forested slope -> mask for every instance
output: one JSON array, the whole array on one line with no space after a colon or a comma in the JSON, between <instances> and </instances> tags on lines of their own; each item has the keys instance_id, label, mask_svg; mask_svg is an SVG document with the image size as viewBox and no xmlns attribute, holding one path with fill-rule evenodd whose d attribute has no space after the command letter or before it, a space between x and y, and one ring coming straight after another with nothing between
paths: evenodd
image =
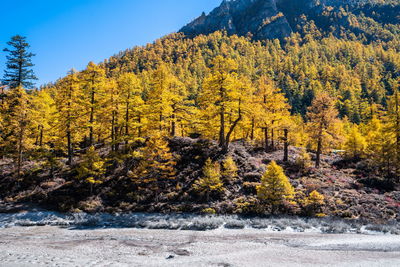
<instances>
[{"instance_id":1,"label":"forested slope","mask_svg":"<svg viewBox=\"0 0 400 267\"><path fill-rule=\"evenodd\" d=\"M21 87L3 88L0 110L1 195L11 201L31 200L52 205L59 209L96 211L103 210L162 211L195 211L229 213L283 213L324 216L329 215L347 217L391 220L399 217L400 141L400 101L399 86L400 68L399 37L396 25L387 24L375 14L376 19L368 25L359 14L353 23L358 26L329 31L320 26L321 21L302 18L300 30L284 40L254 41L251 36L241 37L220 32L189 38L180 33L171 34L143 47L136 47L120 53L99 64L91 63L81 72L72 71L65 77L38 90L27 91ZM356 29L365 29L358 35ZM378 35L387 33L387 39Z\"/></svg>"}]
</instances>

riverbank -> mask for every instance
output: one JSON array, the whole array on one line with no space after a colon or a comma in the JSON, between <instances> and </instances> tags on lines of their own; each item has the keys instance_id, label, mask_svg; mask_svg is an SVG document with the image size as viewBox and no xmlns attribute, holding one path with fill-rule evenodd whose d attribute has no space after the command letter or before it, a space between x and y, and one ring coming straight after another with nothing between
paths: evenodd
<instances>
[{"instance_id":1,"label":"riverbank","mask_svg":"<svg viewBox=\"0 0 400 267\"><path fill-rule=\"evenodd\" d=\"M271 232L258 229L243 229L239 230L225 229L218 229L210 231L182 231L138 229L115 229L111 228L92 230L84 229L78 230L49 226L42 227L16 227L0 229L0 265L5 267L12 266L348 266L400 266L400 237L393 235L372 235L338 234Z\"/></svg>"}]
</instances>

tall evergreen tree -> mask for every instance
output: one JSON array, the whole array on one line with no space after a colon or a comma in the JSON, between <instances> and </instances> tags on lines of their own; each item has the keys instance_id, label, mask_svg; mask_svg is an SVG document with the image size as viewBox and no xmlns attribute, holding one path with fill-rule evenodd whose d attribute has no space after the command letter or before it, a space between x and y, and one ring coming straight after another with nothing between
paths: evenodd
<instances>
[{"instance_id":1,"label":"tall evergreen tree","mask_svg":"<svg viewBox=\"0 0 400 267\"><path fill-rule=\"evenodd\" d=\"M34 83L32 81L37 79L32 69L33 65L31 58L36 55L28 51L30 45L26 41L26 37L15 35L7 44L12 48L5 48L3 51L8 53L7 58L6 68L3 79L3 83L13 88L20 86L29 89L34 87Z\"/></svg>"}]
</instances>

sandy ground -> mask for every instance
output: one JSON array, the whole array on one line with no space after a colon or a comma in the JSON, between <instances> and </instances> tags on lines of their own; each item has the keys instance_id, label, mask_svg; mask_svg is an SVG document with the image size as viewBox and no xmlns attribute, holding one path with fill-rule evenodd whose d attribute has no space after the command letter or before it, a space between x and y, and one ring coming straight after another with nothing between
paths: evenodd
<instances>
[{"instance_id":1,"label":"sandy ground","mask_svg":"<svg viewBox=\"0 0 400 267\"><path fill-rule=\"evenodd\" d=\"M83 230L75 230L46 226L27 228L17 227L0 229L0 267L18 266L151 266L307 266L400 266L400 236L384 235L368 235L344 234L331 235L311 233L274 233L255 229L235 230L221 229L203 232L160 230L117 229Z\"/></svg>"}]
</instances>

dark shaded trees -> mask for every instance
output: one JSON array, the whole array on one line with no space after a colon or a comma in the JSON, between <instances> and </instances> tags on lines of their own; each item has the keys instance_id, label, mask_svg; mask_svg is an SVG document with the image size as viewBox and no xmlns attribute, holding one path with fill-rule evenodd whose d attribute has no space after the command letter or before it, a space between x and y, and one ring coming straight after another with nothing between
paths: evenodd
<instances>
[{"instance_id":1,"label":"dark shaded trees","mask_svg":"<svg viewBox=\"0 0 400 267\"><path fill-rule=\"evenodd\" d=\"M15 88L19 86L29 89L34 87L34 83L31 81L38 80L34 73L32 69L34 65L32 62L32 58L36 55L28 51L30 45L26 41L26 37L16 35L7 43L11 48L5 48L3 51L7 53L6 60L7 58L6 68L3 79L3 83L7 85L12 88Z\"/></svg>"}]
</instances>

